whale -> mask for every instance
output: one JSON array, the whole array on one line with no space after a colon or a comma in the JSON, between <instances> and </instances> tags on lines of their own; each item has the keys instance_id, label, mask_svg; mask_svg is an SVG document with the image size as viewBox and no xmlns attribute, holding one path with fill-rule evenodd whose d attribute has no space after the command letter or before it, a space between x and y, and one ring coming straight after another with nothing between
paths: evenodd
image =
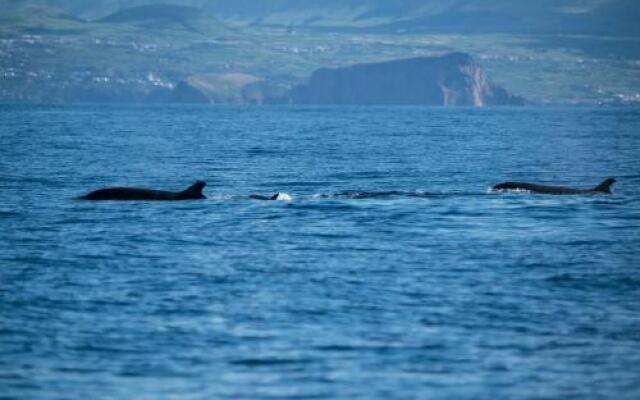
<instances>
[{"instance_id":1,"label":"whale","mask_svg":"<svg viewBox=\"0 0 640 400\"><path fill-rule=\"evenodd\" d=\"M578 189L560 186L555 186L521 182L506 182L498 184L492 187L492 191L502 191L515 190L528 191L533 193L557 195L584 195L607 194L611 194L611 186L617 181L613 178L607 178L596 187L589 189Z\"/></svg>"},{"instance_id":2,"label":"whale","mask_svg":"<svg viewBox=\"0 0 640 400\"><path fill-rule=\"evenodd\" d=\"M283 192L278 192L271 196L267 196L254 194L250 195L249 198L254 200L273 201L291 201L292 197L288 194Z\"/></svg>"},{"instance_id":3,"label":"whale","mask_svg":"<svg viewBox=\"0 0 640 400\"><path fill-rule=\"evenodd\" d=\"M102 200L137 201L171 201L190 200L203 199L207 198L202 193L203 188L206 186L206 182L202 181L197 181L192 185L183 191L175 192L142 188L128 187L113 187L101 189L91 192L78 198L84 200L98 201Z\"/></svg>"}]
</instances>

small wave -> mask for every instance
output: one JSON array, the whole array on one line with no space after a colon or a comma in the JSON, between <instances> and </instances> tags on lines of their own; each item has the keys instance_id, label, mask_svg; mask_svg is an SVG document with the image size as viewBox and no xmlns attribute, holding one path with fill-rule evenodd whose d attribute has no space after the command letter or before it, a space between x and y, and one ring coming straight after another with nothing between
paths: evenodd
<instances>
[{"instance_id":1,"label":"small wave","mask_svg":"<svg viewBox=\"0 0 640 400\"><path fill-rule=\"evenodd\" d=\"M417 191L405 191L392 190L388 191L348 191L338 192L334 194L318 194L313 197L322 199L324 198L337 199L345 198L350 199L369 199L382 198L405 197L429 197L437 195L436 193Z\"/></svg>"},{"instance_id":2,"label":"small wave","mask_svg":"<svg viewBox=\"0 0 640 400\"><path fill-rule=\"evenodd\" d=\"M247 150L247 154L250 155L256 156L257 155L265 155L270 156L275 155L282 154L282 151L273 149L269 149L261 147L254 147Z\"/></svg>"},{"instance_id":3,"label":"small wave","mask_svg":"<svg viewBox=\"0 0 640 400\"><path fill-rule=\"evenodd\" d=\"M56 185L60 183L59 181L50 178L38 177L37 176L33 177L26 176L4 175L0 181L0 182L5 183L19 183L22 185L33 184Z\"/></svg>"},{"instance_id":4,"label":"small wave","mask_svg":"<svg viewBox=\"0 0 640 400\"><path fill-rule=\"evenodd\" d=\"M120 346L98 345L88 343L68 347L69 351L70 350L81 352L99 353L110 354L148 354L149 351L131 346L128 348L124 348Z\"/></svg>"},{"instance_id":5,"label":"small wave","mask_svg":"<svg viewBox=\"0 0 640 400\"><path fill-rule=\"evenodd\" d=\"M318 187L325 187L331 182L325 181L266 181L259 185L259 187L270 188L280 188L284 187L289 188L296 188L301 187L299 188Z\"/></svg>"},{"instance_id":6,"label":"small wave","mask_svg":"<svg viewBox=\"0 0 640 400\"><path fill-rule=\"evenodd\" d=\"M247 358L243 359L232 360L228 363L235 365L239 365L251 367L267 367L279 365L300 364L306 364L314 362L314 360L306 358L300 359L276 358Z\"/></svg>"},{"instance_id":7,"label":"small wave","mask_svg":"<svg viewBox=\"0 0 640 400\"><path fill-rule=\"evenodd\" d=\"M342 173L342 172L329 175L328 177L334 179L342 180L365 179L373 179L388 178L390 174L380 171L359 171L361 172L356 172Z\"/></svg>"},{"instance_id":8,"label":"small wave","mask_svg":"<svg viewBox=\"0 0 640 400\"><path fill-rule=\"evenodd\" d=\"M315 204L311 202L299 203L294 202L289 206L296 210L313 211L352 211L361 209L358 206L350 204L346 202L341 202L334 201L330 202L324 202Z\"/></svg>"},{"instance_id":9,"label":"small wave","mask_svg":"<svg viewBox=\"0 0 640 400\"><path fill-rule=\"evenodd\" d=\"M86 367L69 367L63 366L65 367L58 367L52 368L56 371L64 373L79 374L91 374L103 372L103 370L99 368Z\"/></svg>"},{"instance_id":10,"label":"small wave","mask_svg":"<svg viewBox=\"0 0 640 400\"><path fill-rule=\"evenodd\" d=\"M14 211L0 210L0 218L7 217L11 217L19 215L19 213Z\"/></svg>"},{"instance_id":11,"label":"small wave","mask_svg":"<svg viewBox=\"0 0 640 400\"><path fill-rule=\"evenodd\" d=\"M106 219L92 218L83 218L71 217L67 218L58 220L51 222L51 225L68 225L89 223L93 223L104 222ZM121 221L127 219L123 217L121 218L110 218L109 221Z\"/></svg>"},{"instance_id":12,"label":"small wave","mask_svg":"<svg viewBox=\"0 0 640 400\"><path fill-rule=\"evenodd\" d=\"M587 274L561 273L546 278L545 280L551 283L578 289L585 289L597 288L604 289L608 288L617 289L627 289L634 290L640 288L640 280L630 276L621 276L613 274Z\"/></svg>"},{"instance_id":13,"label":"small wave","mask_svg":"<svg viewBox=\"0 0 640 400\"><path fill-rule=\"evenodd\" d=\"M438 343L430 343L432 344L410 345L400 344L396 345L390 344L357 344L349 345L335 344L319 345L314 347L316 350L325 352L351 352L372 351L383 352L393 350L436 350L445 348L442 344Z\"/></svg>"}]
</instances>

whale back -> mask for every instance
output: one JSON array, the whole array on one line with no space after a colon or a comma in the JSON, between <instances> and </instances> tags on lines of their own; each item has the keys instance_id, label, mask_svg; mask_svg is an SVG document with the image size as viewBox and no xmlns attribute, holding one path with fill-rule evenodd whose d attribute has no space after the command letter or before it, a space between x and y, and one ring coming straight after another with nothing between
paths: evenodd
<instances>
[{"instance_id":1,"label":"whale back","mask_svg":"<svg viewBox=\"0 0 640 400\"><path fill-rule=\"evenodd\" d=\"M577 194L575 195L584 194L598 194L602 193L609 194L611 193L611 185L617 181L613 178L608 178L593 189L577 189L560 186L553 186L522 182L506 182L493 186L491 190L525 190L530 192L544 194L566 195Z\"/></svg>"},{"instance_id":2,"label":"whale back","mask_svg":"<svg viewBox=\"0 0 640 400\"><path fill-rule=\"evenodd\" d=\"M202 199L206 198L202 192L203 188L206 186L206 182L199 180L179 194L180 198L185 199Z\"/></svg>"},{"instance_id":3,"label":"whale back","mask_svg":"<svg viewBox=\"0 0 640 400\"><path fill-rule=\"evenodd\" d=\"M593 191L607 193L611 193L611 186L617 181L613 178L607 178L599 185L593 189Z\"/></svg>"}]
</instances>

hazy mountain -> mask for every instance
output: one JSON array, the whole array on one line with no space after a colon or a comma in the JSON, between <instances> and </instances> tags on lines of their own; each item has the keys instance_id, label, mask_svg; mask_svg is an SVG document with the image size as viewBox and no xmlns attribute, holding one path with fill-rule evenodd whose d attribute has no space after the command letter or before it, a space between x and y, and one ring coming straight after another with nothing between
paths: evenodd
<instances>
[{"instance_id":1,"label":"hazy mountain","mask_svg":"<svg viewBox=\"0 0 640 400\"><path fill-rule=\"evenodd\" d=\"M255 24L304 26L343 29L355 28L394 33L499 33L554 34L563 33L617 35L640 35L640 29L636 21L640 15L640 1L634 0L396 0L183 0L92 0L0 0L0 7L7 9L36 4L58 7L76 16L88 19L100 19L126 8L152 4L171 4L202 9L215 13L224 18Z\"/></svg>"},{"instance_id":2,"label":"hazy mountain","mask_svg":"<svg viewBox=\"0 0 640 400\"><path fill-rule=\"evenodd\" d=\"M423 32L438 33L537 33L546 34L569 33L623 35L638 35L640 31L637 22L640 12L640 1L634 0L423 0L325 0L321 1L281 0L262 1L258 0L215 0L205 3L208 9L229 17L252 19L259 23L264 23L351 28L356 27L388 32L405 33Z\"/></svg>"},{"instance_id":3,"label":"hazy mountain","mask_svg":"<svg viewBox=\"0 0 640 400\"><path fill-rule=\"evenodd\" d=\"M99 20L99 22L114 22L119 23L136 22L150 20L156 20L174 22L186 22L200 15L200 11L196 8L184 6L174 5L159 4L157 5L149 5L126 8L115 12Z\"/></svg>"}]
</instances>

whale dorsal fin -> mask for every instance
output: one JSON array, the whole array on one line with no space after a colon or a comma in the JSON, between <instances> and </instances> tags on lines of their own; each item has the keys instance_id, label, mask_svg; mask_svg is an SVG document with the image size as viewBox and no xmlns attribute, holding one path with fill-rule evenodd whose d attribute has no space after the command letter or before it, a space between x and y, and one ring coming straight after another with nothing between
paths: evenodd
<instances>
[{"instance_id":1,"label":"whale dorsal fin","mask_svg":"<svg viewBox=\"0 0 640 400\"><path fill-rule=\"evenodd\" d=\"M607 179L603 181L600 185L593 189L595 191L607 193L611 193L610 187L617 181L613 178L607 178Z\"/></svg>"},{"instance_id":2,"label":"whale dorsal fin","mask_svg":"<svg viewBox=\"0 0 640 400\"><path fill-rule=\"evenodd\" d=\"M187 198L205 198L205 197L202 193L203 188L206 186L206 182L202 181L196 181L195 183L185 190L181 192L181 195Z\"/></svg>"}]
</instances>

